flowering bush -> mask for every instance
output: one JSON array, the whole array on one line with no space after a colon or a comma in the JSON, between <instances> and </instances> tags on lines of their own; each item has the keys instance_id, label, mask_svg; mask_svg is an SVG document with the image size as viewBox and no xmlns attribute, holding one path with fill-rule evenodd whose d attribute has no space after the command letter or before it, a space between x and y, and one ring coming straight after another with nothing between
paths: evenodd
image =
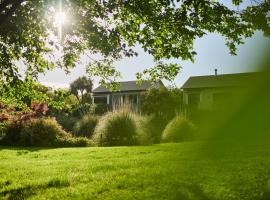
<instances>
[{"instance_id":1,"label":"flowering bush","mask_svg":"<svg viewBox=\"0 0 270 200\"><path fill-rule=\"evenodd\" d=\"M4 122L9 120L9 115L6 113L1 113L0 116L0 122Z\"/></svg>"},{"instance_id":2,"label":"flowering bush","mask_svg":"<svg viewBox=\"0 0 270 200\"><path fill-rule=\"evenodd\" d=\"M73 138L71 134L63 130L63 129L54 118L44 117L48 110L47 104L43 103L37 103L33 102L28 112L17 112L14 108L10 107L6 107L1 104L0 119L0 125L5 123L5 128L0 127L1 130L0 135L0 142L2 145L23 146L65 147L82 146L93 146L93 142L88 139L83 137L77 138ZM2 135L3 129L5 133Z\"/></svg>"},{"instance_id":3,"label":"flowering bush","mask_svg":"<svg viewBox=\"0 0 270 200\"><path fill-rule=\"evenodd\" d=\"M20 133L19 144L23 146L55 146L55 144L57 140L57 138L70 138L71 136L69 133L65 132L55 119L51 118L43 118L39 119L32 119L28 121L24 124L23 125Z\"/></svg>"},{"instance_id":4,"label":"flowering bush","mask_svg":"<svg viewBox=\"0 0 270 200\"><path fill-rule=\"evenodd\" d=\"M29 120L33 118L39 118L45 115L48 111L48 105L45 103L32 102L31 106L29 111L16 111L16 109L10 106L9 107L5 106L1 103L0 104L0 122L10 121L11 123L14 122L23 122Z\"/></svg>"},{"instance_id":5,"label":"flowering bush","mask_svg":"<svg viewBox=\"0 0 270 200\"><path fill-rule=\"evenodd\" d=\"M31 105L30 109L27 111L16 111L15 107L10 106L6 106L2 103L0 103L0 139L2 139L2 143L4 142L5 145L15 145L19 143L19 136L22 128L24 124L28 121L32 119L36 119L46 115L48 108L47 104L43 103L33 102Z\"/></svg>"}]
</instances>

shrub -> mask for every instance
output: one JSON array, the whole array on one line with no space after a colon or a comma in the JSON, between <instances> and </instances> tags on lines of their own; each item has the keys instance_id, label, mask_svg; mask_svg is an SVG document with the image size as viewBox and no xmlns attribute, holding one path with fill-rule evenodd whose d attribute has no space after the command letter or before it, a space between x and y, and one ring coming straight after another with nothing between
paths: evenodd
<instances>
[{"instance_id":1,"label":"shrub","mask_svg":"<svg viewBox=\"0 0 270 200\"><path fill-rule=\"evenodd\" d=\"M24 125L21 131L20 138L20 145L27 146L38 146L61 147L76 147L89 146L93 146L93 142L88 139L84 137L73 138L69 133L65 132L62 128L57 122L57 121L51 118L44 118L42 119L35 119L31 120Z\"/></svg>"},{"instance_id":2,"label":"shrub","mask_svg":"<svg viewBox=\"0 0 270 200\"><path fill-rule=\"evenodd\" d=\"M143 123L141 123L145 120L141 117L133 113L131 113L127 110L120 110L108 113L101 118L96 127L94 133L93 137L93 141L98 145L111 146L127 146L138 145L142 144L147 141L147 134L144 127Z\"/></svg>"},{"instance_id":3,"label":"shrub","mask_svg":"<svg viewBox=\"0 0 270 200\"><path fill-rule=\"evenodd\" d=\"M157 115L151 115L146 118L147 122L146 121L146 126L150 136L154 144L155 143L160 143L162 134L165 128L168 123L168 120L165 118L161 116Z\"/></svg>"},{"instance_id":4,"label":"shrub","mask_svg":"<svg viewBox=\"0 0 270 200\"><path fill-rule=\"evenodd\" d=\"M71 136L69 133L65 132L62 128L57 122L57 121L51 118L44 118L40 119L33 119L27 122L22 128L20 135L20 144L24 146L55 146L55 145L57 138L70 138Z\"/></svg>"},{"instance_id":5,"label":"shrub","mask_svg":"<svg viewBox=\"0 0 270 200\"><path fill-rule=\"evenodd\" d=\"M80 104L76 106L72 109L71 114L72 116L77 118L81 118L86 115L89 114L95 113L94 112L94 108L93 104L85 103L84 104Z\"/></svg>"},{"instance_id":6,"label":"shrub","mask_svg":"<svg viewBox=\"0 0 270 200\"><path fill-rule=\"evenodd\" d=\"M1 122L0 123L0 141L2 138L2 136L3 138L6 131L6 124Z\"/></svg>"},{"instance_id":7,"label":"shrub","mask_svg":"<svg viewBox=\"0 0 270 200\"><path fill-rule=\"evenodd\" d=\"M182 116L176 116L175 118L170 121L163 132L162 137L162 142L180 142L189 141L193 139L194 139L194 135L195 129L194 125L189 120Z\"/></svg>"},{"instance_id":8,"label":"shrub","mask_svg":"<svg viewBox=\"0 0 270 200\"><path fill-rule=\"evenodd\" d=\"M180 89L174 88L168 89L164 87L160 88L153 88L149 90L144 94L142 95L141 106L141 111L143 114L150 115L162 116L163 118L172 119L177 113L181 112L182 106L182 92Z\"/></svg>"},{"instance_id":9,"label":"shrub","mask_svg":"<svg viewBox=\"0 0 270 200\"><path fill-rule=\"evenodd\" d=\"M19 145L20 141L20 136L23 125L32 119L37 119L42 117L47 113L48 109L48 107L46 103L42 103L32 102L30 109L23 111L17 111L14 107L2 105L1 103L0 108L1 108L0 113L0 127L1 135L0 139L1 139L0 143L3 145Z\"/></svg>"},{"instance_id":10,"label":"shrub","mask_svg":"<svg viewBox=\"0 0 270 200\"><path fill-rule=\"evenodd\" d=\"M55 144L56 147L79 147L94 146L94 145L93 141L88 139L89 138L81 137L75 137L77 138L71 137L57 137Z\"/></svg>"},{"instance_id":11,"label":"shrub","mask_svg":"<svg viewBox=\"0 0 270 200\"><path fill-rule=\"evenodd\" d=\"M55 119L49 118L42 118L40 119L33 119L29 120L24 123L13 123L9 125L1 141L0 140L1 145L24 146L32 146L55 147L76 147L89 146L93 146L93 142L90 140L84 137L73 138L72 135L63 130L61 126L57 122Z\"/></svg>"},{"instance_id":12,"label":"shrub","mask_svg":"<svg viewBox=\"0 0 270 200\"><path fill-rule=\"evenodd\" d=\"M20 134L22 127L22 123L17 121L18 122L14 122L7 124L5 129L4 130L2 134L2 138L0 142L1 145L13 146L14 145L19 145L20 141Z\"/></svg>"},{"instance_id":13,"label":"shrub","mask_svg":"<svg viewBox=\"0 0 270 200\"><path fill-rule=\"evenodd\" d=\"M98 122L98 118L97 116L89 115L85 115L84 117L75 123L73 130L74 135L77 136L81 136L90 138L93 134L95 128Z\"/></svg>"},{"instance_id":14,"label":"shrub","mask_svg":"<svg viewBox=\"0 0 270 200\"><path fill-rule=\"evenodd\" d=\"M109 110L109 105L104 103L96 103L98 104L94 104L94 113L97 115L102 115L108 112Z\"/></svg>"},{"instance_id":15,"label":"shrub","mask_svg":"<svg viewBox=\"0 0 270 200\"><path fill-rule=\"evenodd\" d=\"M72 116L70 116L65 113L61 113L63 114L57 114L56 117L57 122L62 126L64 130L69 132L73 131L73 128L75 124L75 123L80 119Z\"/></svg>"}]
</instances>

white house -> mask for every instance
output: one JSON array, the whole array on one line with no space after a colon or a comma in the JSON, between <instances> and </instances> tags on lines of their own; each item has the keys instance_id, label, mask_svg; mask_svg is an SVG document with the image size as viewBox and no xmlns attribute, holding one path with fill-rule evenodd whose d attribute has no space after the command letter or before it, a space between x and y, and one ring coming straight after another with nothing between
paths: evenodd
<instances>
[{"instance_id":1,"label":"white house","mask_svg":"<svg viewBox=\"0 0 270 200\"><path fill-rule=\"evenodd\" d=\"M200 110L207 110L213 108L214 106L218 106L223 103L223 100L228 99L232 97L240 90L247 88L249 88L254 81L258 80L260 73L258 72L243 73L231 74L224 74L218 75L216 71L215 75L199 76L190 77L184 84L181 88L182 88L183 92L183 102L185 106L190 107L196 108Z\"/></svg>"},{"instance_id":2,"label":"white house","mask_svg":"<svg viewBox=\"0 0 270 200\"><path fill-rule=\"evenodd\" d=\"M95 89L93 91L93 99L94 103L98 104L101 103L109 105L109 107L113 109L118 107L121 106L126 103L131 104L137 111L140 105L141 95L148 90L152 88L154 88L165 87L161 81L153 82L147 81L143 81L140 85L139 83L138 85L136 81L127 81L125 82L119 82L119 87L118 91L115 91L111 92L108 85L107 87L99 86Z\"/></svg>"}]
</instances>

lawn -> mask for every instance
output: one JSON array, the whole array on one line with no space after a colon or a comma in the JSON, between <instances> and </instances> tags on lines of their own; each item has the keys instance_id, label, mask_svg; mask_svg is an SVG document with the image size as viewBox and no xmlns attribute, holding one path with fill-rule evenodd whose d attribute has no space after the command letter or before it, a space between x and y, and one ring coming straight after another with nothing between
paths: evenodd
<instances>
[{"instance_id":1,"label":"lawn","mask_svg":"<svg viewBox=\"0 0 270 200\"><path fill-rule=\"evenodd\" d=\"M31 148L20 149L4 147L0 148L0 199L97 199L116 200L139 199L146 200L151 199L155 200L174 199L229 199L242 199L269 199L270 161L270 156L269 142L248 145L244 148L238 147L231 147L229 151L212 151L203 144L195 143L170 144L156 145L144 147L76 148L49 149Z\"/></svg>"}]
</instances>

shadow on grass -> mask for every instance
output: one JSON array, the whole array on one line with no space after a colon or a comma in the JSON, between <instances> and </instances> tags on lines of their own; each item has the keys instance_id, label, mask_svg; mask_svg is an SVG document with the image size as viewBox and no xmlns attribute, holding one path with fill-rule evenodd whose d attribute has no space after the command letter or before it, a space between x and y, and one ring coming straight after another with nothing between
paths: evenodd
<instances>
[{"instance_id":1,"label":"shadow on grass","mask_svg":"<svg viewBox=\"0 0 270 200\"><path fill-rule=\"evenodd\" d=\"M182 184L179 188L175 193L174 200L216 200L216 198L212 197L211 197L205 193L202 189L202 188L197 185L187 184L183 185ZM261 194L259 200L269 200L270 198L270 185L267 185L269 186L265 188Z\"/></svg>"},{"instance_id":2,"label":"shadow on grass","mask_svg":"<svg viewBox=\"0 0 270 200\"><path fill-rule=\"evenodd\" d=\"M175 193L175 195L173 199L178 200L210 200L214 200L213 198L208 196L202 189L202 188L197 185L193 184L181 184L181 185Z\"/></svg>"},{"instance_id":3,"label":"shadow on grass","mask_svg":"<svg viewBox=\"0 0 270 200\"><path fill-rule=\"evenodd\" d=\"M3 197L3 199L12 200L22 200L34 195L41 190L45 190L51 188L58 188L69 187L70 185L69 181L67 180L58 179L54 179L47 182L47 183L36 185L28 185L26 186L13 189L8 189L1 192L0 193L0 197Z\"/></svg>"},{"instance_id":4,"label":"shadow on grass","mask_svg":"<svg viewBox=\"0 0 270 200\"><path fill-rule=\"evenodd\" d=\"M66 148L64 147L31 147L15 146L0 146L0 151L5 150L14 150L21 151L22 155L23 153L32 152L44 150L49 150L53 149Z\"/></svg>"}]
</instances>

